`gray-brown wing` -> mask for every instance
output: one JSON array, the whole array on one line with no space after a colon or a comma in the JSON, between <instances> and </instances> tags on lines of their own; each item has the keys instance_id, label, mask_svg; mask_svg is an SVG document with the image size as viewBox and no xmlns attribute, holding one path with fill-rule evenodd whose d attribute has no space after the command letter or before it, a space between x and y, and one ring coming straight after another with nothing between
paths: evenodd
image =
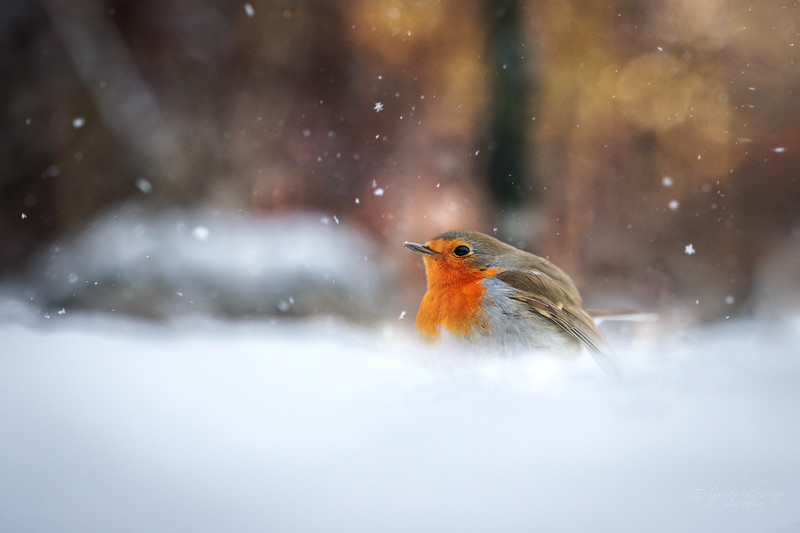
<instances>
[{"instance_id":1,"label":"gray-brown wing","mask_svg":"<svg viewBox=\"0 0 800 533\"><path fill-rule=\"evenodd\" d=\"M582 300L577 289L568 278L564 280L557 280L542 272L532 270L528 271L516 270L508 270L498 273L496 277L521 292L539 296L553 302L559 302L582 308Z\"/></svg>"},{"instance_id":2,"label":"gray-brown wing","mask_svg":"<svg viewBox=\"0 0 800 533\"><path fill-rule=\"evenodd\" d=\"M579 305L575 305L567 292L552 287L545 276L537 276L518 271L505 271L496 276L519 291L511 297L525 303L538 314L550 320L583 344L600 367L613 379L621 380L621 373L612 350L601 331L597 327L592 319Z\"/></svg>"}]
</instances>

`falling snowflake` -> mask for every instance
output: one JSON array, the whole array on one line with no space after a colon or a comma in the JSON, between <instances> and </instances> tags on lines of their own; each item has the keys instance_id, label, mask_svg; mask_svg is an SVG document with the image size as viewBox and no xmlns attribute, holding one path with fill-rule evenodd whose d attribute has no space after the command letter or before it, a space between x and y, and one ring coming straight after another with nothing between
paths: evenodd
<instances>
[{"instance_id":1,"label":"falling snowflake","mask_svg":"<svg viewBox=\"0 0 800 533\"><path fill-rule=\"evenodd\" d=\"M135 186L143 193L148 194L152 192L153 188L151 183L147 180L140 177L135 180Z\"/></svg>"},{"instance_id":2,"label":"falling snowflake","mask_svg":"<svg viewBox=\"0 0 800 533\"><path fill-rule=\"evenodd\" d=\"M284 312L284 313L290 310L291 307L295 304L295 300L294 298L290 296L287 300L283 300L279 301L278 306L279 311Z\"/></svg>"},{"instance_id":3,"label":"falling snowflake","mask_svg":"<svg viewBox=\"0 0 800 533\"><path fill-rule=\"evenodd\" d=\"M689 243L691 244L686 245L684 250L685 254L690 255L691 255L695 254L695 250L693 246L693 244Z\"/></svg>"},{"instance_id":4,"label":"falling snowflake","mask_svg":"<svg viewBox=\"0 0 800 533\"><path fill-rule=\"evenodd\" d=\"M199 241L207 241L210 235L209 229L203 226L197 226L192 230L192 234L195 239Z\"/></svg>"},{"instance_id":5,"label":"falling snowflake","mask_svg":"<svg viewBox=\"0 0 800 533\"><path fill-rule=\"evenodd\" d=\"M379 112L383 110L383 106L382 102L376 102L374 106L374 110L377 112Z\"/></svg>"}]
</instances>

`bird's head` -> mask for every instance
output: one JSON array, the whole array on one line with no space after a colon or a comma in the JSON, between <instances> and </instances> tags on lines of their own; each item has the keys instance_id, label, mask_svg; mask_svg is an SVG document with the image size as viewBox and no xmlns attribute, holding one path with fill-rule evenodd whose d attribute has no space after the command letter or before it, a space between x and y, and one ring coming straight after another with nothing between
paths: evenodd
<instances>
[{"instance_id":1,"label":"bird's head","mask_svg":"<svg viewBox=\"0 0 800 533\"><path fill-rule=\"evenodd\" d=\"M522 252L490 236L471 230L453 230L439 235L423 244L405 241L404 245L408 250L423 255L429 287L440 285L449 285L467 282L494 275L511 263L511 255Z\"/></svg>"}]
</instances>

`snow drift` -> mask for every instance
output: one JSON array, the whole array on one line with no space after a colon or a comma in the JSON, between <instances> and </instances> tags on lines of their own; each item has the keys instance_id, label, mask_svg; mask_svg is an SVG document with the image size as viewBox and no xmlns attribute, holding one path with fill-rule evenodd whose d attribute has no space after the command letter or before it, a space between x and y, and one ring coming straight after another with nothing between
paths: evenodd
<instances>
[{"instance_id":1,"label":"snow drift","mask_svg":"<svg viewBox=\"0 0 800 533\"><path fill-rule=\"evenodd\" d=\"M516 358L476 357L419 346L395 325L379 335L330 322L224 323L209 321L167 327L68 312L57 320L5 320L0 328L0 517L3 531L349 531L800 531L800 419L796 413L800 398L800 328L742 320L697 331L679 341L628 346L620 354L629 378L624 386L610 383L588 357L572 362L534 354Z\"/></svg>"}]
</instances>

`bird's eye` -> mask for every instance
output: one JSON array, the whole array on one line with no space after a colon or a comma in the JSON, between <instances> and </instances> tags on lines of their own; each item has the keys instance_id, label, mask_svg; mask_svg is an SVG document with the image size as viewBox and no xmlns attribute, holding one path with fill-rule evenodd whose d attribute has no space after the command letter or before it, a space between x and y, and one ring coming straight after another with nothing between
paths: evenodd
<instances>
[{"instance_id":1,"label":"bird's eye","mask_svg":"<svg viewBox=\"0 0 800 533\"><path fill-rule=\"evenodd\" d=\"M460 245L454 248L453 252L454 254L459 257L464 256L470 253L470 248L464 245Z\"/></svg>"}]
</instances>

